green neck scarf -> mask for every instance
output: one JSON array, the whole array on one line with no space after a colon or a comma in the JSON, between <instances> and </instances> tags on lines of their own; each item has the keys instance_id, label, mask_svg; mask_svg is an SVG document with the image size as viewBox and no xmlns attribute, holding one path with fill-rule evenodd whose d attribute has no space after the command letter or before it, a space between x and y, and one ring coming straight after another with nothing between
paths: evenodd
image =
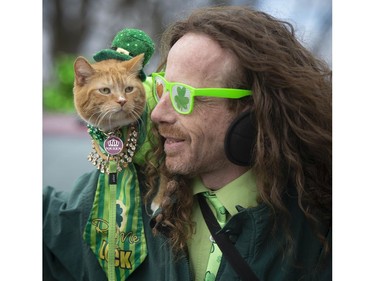
<instances>
[{"instance_id":1,"label":"green neck scarf","mask_svg":"<svg viewBox=\"0 0 375 281\"><path fill-rule=\"evenodd\" d=\"M144 163L144 157L149 147L146 137L147 118L141 118L139 125L128 126L109 135L105 135L99 130L90 126L88 131L92 137L94 151L90 153L88 159L101 171L98 180L97 187L91 212L82 237L90 247L110 281L115 280L124 280L143 262L147 255L147 250L142 217L142 201L140 188L138 180L136 167L133 163L140 164ZM115 155L110 155L112 149L122 151ZM148 116L146 111L143 117Z\"/></svg>"}]
</instances>

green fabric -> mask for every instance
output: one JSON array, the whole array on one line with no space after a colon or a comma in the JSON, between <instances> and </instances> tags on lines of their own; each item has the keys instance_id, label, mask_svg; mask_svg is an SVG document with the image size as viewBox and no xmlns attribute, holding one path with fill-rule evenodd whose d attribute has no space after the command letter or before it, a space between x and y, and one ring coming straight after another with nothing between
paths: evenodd
<instances>
[{"instance_id":1,"label":"green fabric","mask_svg":"<svg viewBox=\"0 0 375 281\"><path fill-rule=\"evenodd\" d=\"M118 60L125 61L129 60L138 55L144 54L143 67L148 63L154 52L155 48L154 43L150 37L144 31L137 29L123 29L117 33L112 42L111 49L105 49L100 51L96 53L93 57L96 62L109 59L114 59ZM140 72L140 77L143 82L147 78L142 68ZM116 49L120 48L120 50Z\"/></svg>"},{"instance_id":2,"label":"green fabric","mask_svg":"<svg viewBox=\"0 0 375 281\"><path fill-rule=\"evenodd\" d=\"M220 201L224 206L231 216L238 213L236 206L239 205L245 208L254 207L258 205L257 201L258 191L256 185L256 179L254 174L251 169L236 179L214 192ZM194 178L192 185L194 195L201 192L210 191L204 185L199 178Z\"/></svg>"},{"instance_id":3,"label":"green fabric","mask_svg":"<svg viewBox=\"0 0 375 281\"><path fill-rule=\"evenodd\" d=\"M118 173L117 185L108 185L108 174L100 173L95 197L90 216L83 234L83 238L96 256L103 269L107 274L110 280L124 280L146 259L147 251L142 216L141 212L142 202L137 174L134 164L129 164L128 168ZM112 209L114 217L110 218Z\"/></svg>"},{"instance_id":4,"label":"green fabric","mask_svg":"<svg viewBox=\"0 0 375 281\"><path fill-rule=\"evenodd\" d=\"M330 252L327 257L322 254L322 246L313 233L311 228L299 208L292 186L284 199L287 208L291 214L291 234L295 239L296 256L283 258L285 246L281 231L271 232L271 210L264 204L252 206L255 202L255 192L250 191L254 187L253 176L249 177L245 174L233 182L215 193L231 215L223 229L229 236L240 253L251 267L260 280L275 281L288 281L293 280L308 281L327 281L332 280L332 257ZM80 281L78 280L103 281L108 279L98 260L82 237L92 210L100 176L98 169L77 178L71 193L56 191L53 187L47 186L43 189L43 280ZM191 255L191 248L192 242L197 242L194 237L189 242L189 255L181 253L175 258L168 244L167 237L162 235L154 236L149 225L151 210L142 205L142 217L147 250L147 256L134 272L128 276L127 281L187 281L196 280L189 267L197 260L197 255ZM238 277L226 260L222 258L220 267L217 274L217 280L226 281L238 281ZM133 159L135 163L133 174L142 169L137 163L143 164L145 154L149 149L150 145L145 135L144 143L137 152L138 160ZM241 198L233 199L227 198L231 188L237 188L233 194L241 193ZM139 188L141 196L144 190L144 180L138 175ZM332 235L331 228L327 228L322 230L330 242ZM194 198L193 219L196 213L200 214L197 202ZM239 213L235 208L236 204L245 207ZM152 97L148 103L152 109L154 101ZM204 269L207 264L208 255L203 263ZM250 194L243 194L241 190L248 190ZM254 198L247 203L244 198ZM200 228L199 219L195 228ZM146 80L145 87L150 90ZM203 247L199 253L204 254ZM149 128L149 120L145 126ZM202 184L203 191L207 190ZM207 254L210 246L208 243ZM151 219L152 224L156 223Z\"/></svg>"},{"instance_id":5,"label":"green fabric","mask_svg":"<svg viewBox=\"0 0 375 281\"><path fill-rule=\"evenodd\" d=\"M155 48L154 43L147 33L141 30L137 29L126 28L119 31L115 36L110 47L114 48L120 48L125 50L129 52L129 55L119 53L112 49L105 49L100 51L94 55L94 59L97 61L108 59L128 60L138 55L143 53L144 57L143 66L144 66L148 63L154 52Z\"/></svg>"},{"instance_id":6,"label":"green fabric","mask_svg":"<svg viewBox=\"0 0 375 281\"><path fill-rule=\"evenodd\" d=\"M270 228L270 210L266 205L262 204L254 208L245 209L230 218L223 230L228 232L236 247L251 267L260 280L275 281L288 281L292 280L311 281L332 281L331 254L324 258L321 245L312 232L303 215L298 208L298 203L295 198L289 197L285 199L288 209L291 213L293 223L291 231L295 238L296 255L292 260L289 256L283 259L283 245L280 231L272 235ZM96 170L79 178L71 194L56 191L51 187L46 187L43 192L43 280L56 280L67 281L76 280L103 281L107 279L102 269L86 243L83 243L82 234L93 202L99 171ZM148 224L150 210L143 210L144 229L147 243L148 255L143 263L129 276L128 281L189 281L194 280L193 276L189 271L189 263L186 255L182 255L175 261L165 236L154 237ZM217 280L226 281L238 281L236 274L224 257L218 272ZM327 237L330 241L332 233L330 229L326 229ZM140 178L141 191L143 185Z\"/></svg>"},{"instance_id":7,"label":"green fabric","mask_svg":"<svg viewBox=\"0 0 375 281\"><path fill-rule=\"evenodd\" d=\"M221 250L217 244L214 240L212 240L207 267L205 275L204 281L214 281L216 277L217 273L221 260L222 254ZM225 225L227 218L227 212L225 208L217 197L214 192L204 192L203 194L209 203L214 207L216 215L217 220L221 228Z\"/></svg>"},{"instance_id":8,"label":"green fabric","mask_svg":"<svg viewBox=\"0 0 375 281\"><path fill-rule=\"evenodd\" d=\"M326 258L322 252L322 246L316 238L299 208L295 196L292 192L290 197L285 198L286 206L291 213L292 227L291 231L295 239L296 254L294 258L288 257L283 258L283 242L280 231L272 234L270 230L270 215L271 211L266 205L261 204L253 208L244 209L230 218L223 230L229 233L236 247L251 267L260 280L275 281L288 281L292 280L311 281L327 281L332 280L331 253ZM96 170L79 178L71 194L56 191L51 187L46 187L43 192L43 280L56 280L67 281L76 280L103 281L107 279L97 260L87 245L82 239L82 233L89 215L93 203L99 171ZM193 276L189 271L189 263L186 255L182 254L179 258L175 260L165 237L161 235L154 237L148 223L150 210L143 209L142 213L147 244L148 255L143 263L129 276L128 281L189 281L194 280ZM217 280L226 281L238 281L238 277L226 260L222 257L222 262L218 272ZM324 231L331 242L331 229L327 227ZM143 180L140 179L141 191L143 188Z\"/></svg>"},{"instance_id":9,"label":"green fabric","mask_svg":"<svg viewBox=\"0 0 375 281\"><path fill-rule=\"evenodd\" d=\"M139 142L143 144L138 148L137 152L133 158L133 162L139 165L145 165L146 154L151 150L150 134L147 132L151 132L152 123L150 119L150 115L153 108L155 107L156 103L152 93L152 77L148 77L143 83L146 93L146 101L147 107L142 119L143 125L146 129L141 131L139 137Z\"/></svg>"},{"instance_id":10,"label":"green fabric","mask_svg":"<svg viewBox=\"0 0 375 281\"><path fill-rule=\"evenodd\" d=\"M230 215L232 216L238 213L235 205L239 205L245 208L253 207L257 206L257 200L258 192L256 188L255 177L252 171L250 170L239 177L222 188L214 192ZM211 241L209 240L210 234L201 212L198 204L195 201L192 216L193 221L195 222L196 228L200 230L193 233L192 239L188 241L189 256L191 257L191 266L195 276L195 280L203 280L205 275L211 246ZM203 184L199 178L195 178L192 183L193 195L203 192L210 191Z\"/></svg>"},{"instance_id":11,"label":"green fabric","mask_svg":"<svg viewBox=\"0 0 375 281\"><path fill-rule=\"evenodd\" d=\"M108 280L105 273L87 244L81 238L93 203L100 172L94 169L92 172L82 175L76 182L71 193L56 191L52 186L46 186L43 190L43 280L54 281L104 281ZM127 281L166 281L170 280L189 281L193 280L190 274L186 255L182 252L179 259L175 260L164 236L154 236L149 225L151 210L142 208L142 212L148 255L142 264L128 277ZM139 178L141 194L144 194L143 178ZM137 171L141 170L139 166L135 165Z\"/></svg>"},{"instance_id":12,"label":"green fabric","mask_svg":"<svg viewBox=\"0 0 375 281\"><path fill-rule=\"evenodd\" d=\"M116 281L115 260L115 250L121 252L125 248L123 244L116 244L116 214L117 205L116 198L117 184L109 184L110 191L109 202L109 216L108 222L109 226L108 233L108 263L107 274L109 281ZM117 164L110 161L110 173L115 173ZM138 234L144 237L143 227L135 230ZM92 250L96 251L96 245L95 243L97 239L95 239L94 243L89 243ZM126 218L127 220L132 219L137 223L137 219L128 217L126 215L120 218L122 219ZM123 275L119 278L130 274L128 271L123 270ZM95 254L98 258L100 256L100 252ZM134 260L134 262L140 264L143 260L139 262ZM136 204L132 199L131 205ZM94 233L98 231L93 227ZM148 253L143 253L145 258ZM121 259L119 263L117 266L121 265ZM130 229L129 232L133 232L133 229ZM102 240L102 243L105 244L105 240ZM126 252L131 252L128 248ZM103 217L101 218L104 221ZM119 240L118 236L117 240ZM140 240L146 240L142 239Z\"/></svg>"}]
</instances>

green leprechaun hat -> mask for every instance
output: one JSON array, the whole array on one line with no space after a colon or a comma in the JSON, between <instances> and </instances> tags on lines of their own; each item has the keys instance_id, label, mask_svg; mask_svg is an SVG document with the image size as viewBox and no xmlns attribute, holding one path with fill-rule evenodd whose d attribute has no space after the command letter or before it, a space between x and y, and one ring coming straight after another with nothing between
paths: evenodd
<instances>
[{"instance_id":1,"label":"green leprechaun hat","mask_svg":"<svg viewBox=\"0 0 375 281\"><path fill-rule=\"evenodd\" d=\"M94 60L98 62L103 60L110 59L125 60L129 60L138 55L143 53L144 57L143 66L145 66L149 61L154 52L155 47L153 42L149 36L143 31L138 29L123 29L117 33L112 42L111 49L105 49L100 51L93 56ZM143 68L140 72L140 77L143 82L146 78Z\"/></svg>"}]
</instances>

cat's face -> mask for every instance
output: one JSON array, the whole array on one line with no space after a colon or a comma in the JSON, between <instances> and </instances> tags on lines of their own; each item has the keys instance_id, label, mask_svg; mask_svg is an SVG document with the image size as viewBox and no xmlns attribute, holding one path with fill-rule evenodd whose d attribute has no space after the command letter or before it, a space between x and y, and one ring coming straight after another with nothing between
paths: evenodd
<instances>
[{"instance_id":1,"label":"cat's face","mask_svg":"<svg viewBox=\"0 0 375 281\"><path fill-rule=\"evenodd\" d=\"M138 76L139 72L142 68L143 54L141 54L128 61L122 61L111 59L98 62L91 64L83 57L78 57L74 63L75 77L73 93L74 93L74 101L77 112L83 120L96 127L106 132L112 131L117 128L125 126L139 119L145 108L146 99L145 90L141 81Z\"/></svg>"}]
</instances>

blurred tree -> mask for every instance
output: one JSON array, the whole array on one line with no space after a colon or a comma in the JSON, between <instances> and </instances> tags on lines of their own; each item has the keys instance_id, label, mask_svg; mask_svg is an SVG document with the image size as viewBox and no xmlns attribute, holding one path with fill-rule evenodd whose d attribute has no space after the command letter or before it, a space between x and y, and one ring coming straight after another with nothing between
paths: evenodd
<instances>
[{"instance_id":1,"label":"blurred tree","mask_svg":"<svg viewBox=\"0 0 375 281\"><path fill-rule=\"evenodd\" d=\"M49 34L49 59L52 61L49 75L51 79L44 81L43 90L43 107L45 111L64 112L74 112L73 95L72 91L74 78L73 65L75 56L79 51L88 31L87 21L89 17L87 13L91 1L87 0L76 1L72 0L43 0L43 30Z\"/></svg>"},{"instance_id":2,"label":"blurred tree","mask_svg":"<svg viewBox=\"0 0 375 281\"><path fill-rule=\"evenodd\" d=\"M56 59L55 68L55 73L57 76L54 83L50 83L44 86L43 101L44 111L67 113L71 113L75 111L74 107L73 96L74 71L73 67L75 56L67 54L63 55L59 55Z\"/></svg>"},{"instance_id":3,"label":"blurred tree","mask_svg":"<svg viewBox=\"0 0 375 281\"><path fill-rule=\"evenodd\" d=\"M88 31L88 27L87 23L89 16L87 13L91 0L82 0L78 1L72 0L43 0L43 7L45 12L42 24L50 26L50 30L52 37L51 46L50 50L54 59L61 54L73 54L80 50L82 42L85 38Z\"/></svg>"}]
</instances>

